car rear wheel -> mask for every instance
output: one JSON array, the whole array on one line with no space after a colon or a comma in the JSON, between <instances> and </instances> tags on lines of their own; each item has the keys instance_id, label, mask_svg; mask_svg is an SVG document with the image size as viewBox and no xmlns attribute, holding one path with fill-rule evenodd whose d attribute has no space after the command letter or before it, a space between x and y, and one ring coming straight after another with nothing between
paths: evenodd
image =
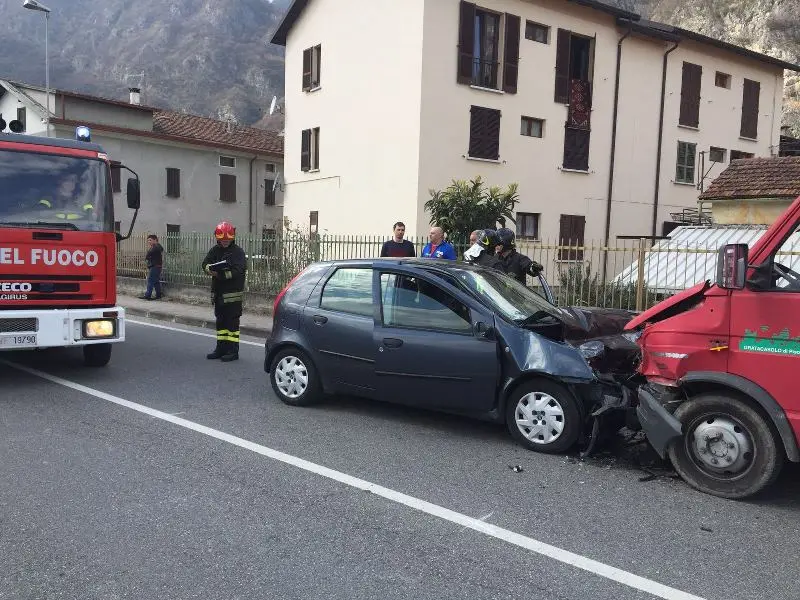
<instances>
[{"instance_id":1,"label":"car rear wheel","mask_svg":"<svg viewBox=\"0 0 800 600\"><path fill-rule=\"evenodd\" d=\"M580 432L580 413L576 399L565 387L544 379L538 379L523 383L513 392L506 406L506 422L510 433L517 441L530 450L545 453L560 453L569 449L577 442Z\"/></svg>"},{"instance_id":2,"label":"car rear wheel","mask_svg":"<svg viewBox=\"0 0 800 600\"><path fill-rule=\"evenodd\" d=\"M103 367L107 365L110 360L112 352L112 344L108 343L104 343L102 344L91 344L83 346L84 365L88 367Z\"/></svg>"},{"instance_id":3,"label":"car rear wheel","mask_svg":"<svg viewBox=\"0 0 800 600\"><path fill-rule=\"evenodd\" d=\"M779 441L765 418L756 410L742 401L720 394L711 393L698 396L680 405L673 415L683 424L684 436L671 445L668 452L673 466L678 473L689 485L702 492L729 499L740 499L753 496L774 482L780 473L785 457Z\"/></svg>"},{"instance_id":4,"label":"car rear wheel","mask_svg":"<svg viewBox=\"0 0 800 600\"><path fill-rule=\"evenodd\" d=\"M273 389L280 400L289 405L296 406L307 406L318 402L323 394L314 365L305 353L296 348L287 348L279 352L273 360L270 372L270 377Z\"/></svg>"}]
</instances>

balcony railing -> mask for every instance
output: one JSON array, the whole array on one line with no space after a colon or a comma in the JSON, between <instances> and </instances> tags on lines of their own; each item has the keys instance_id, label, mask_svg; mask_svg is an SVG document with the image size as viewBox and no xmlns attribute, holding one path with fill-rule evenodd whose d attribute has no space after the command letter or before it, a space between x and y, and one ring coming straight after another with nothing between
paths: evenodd
<instances>
[{"instance_id":1,"label":"balcony railing","mask_svg":"<svg viewBox=\"0 0 800 600\"><path fill-rule=\"evenodd\" d=\"M498 89L499 72L500 64L496 62L487 61L477 58L473 59L472 76L472 85L485 88L494 89Z\"/></svg>"}]
</instances>

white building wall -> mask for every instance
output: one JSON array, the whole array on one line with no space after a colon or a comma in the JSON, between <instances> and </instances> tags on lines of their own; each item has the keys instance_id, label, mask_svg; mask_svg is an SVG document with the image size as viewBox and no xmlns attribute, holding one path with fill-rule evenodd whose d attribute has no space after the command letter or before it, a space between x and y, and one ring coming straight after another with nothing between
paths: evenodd
<instances>
[{"instance_id":1,"label":"white building wall","mask_svg":"<svg viewBox=\"0 0 800 600\"><path fill-rule=\"evenodd\" d=\"M289 33L286 48L285 132L286 196L285 214L293 227L309 228L309 212L318 210L319 232L343 234L391 233L392 224L400 219L406 222L409 234L414 234L417 212L422 53L423 0L350 0L345 9L338 0L314 0ZM320 90L302 92L303 50L318 44L322 46ZM319 172L301 172L301 131L320 127L320 155Z\"/></svg>"}]
</instances>

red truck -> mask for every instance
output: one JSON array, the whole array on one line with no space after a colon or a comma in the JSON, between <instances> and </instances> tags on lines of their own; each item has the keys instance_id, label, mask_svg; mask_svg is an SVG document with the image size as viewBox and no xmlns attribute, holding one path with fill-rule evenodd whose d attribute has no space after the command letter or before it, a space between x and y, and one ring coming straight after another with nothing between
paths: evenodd
<instances>
[{"instance_id":1,"label":"red truck","mask_svg":"<svg viewBox=\"0 0 800 600\"><path fill-rule=\"evenodd\" d=\"M704 282L667 299L628 322L625 330L637 333L642 356L639 372L647 381L638 388L637 417L649 441L662 458L668 456L677 473L694 488L716 496L737 499L753 496L774 482L786 461L800 462L800 395L794 382L800 371L800 274L790 267L800 264L794 257L800 254L800 196L750 249L746 244L729 244L719 249L716 283Z\"/></svg>"},{"instance_id":2,"label":"red truck","mask_svg":"<svg viewBox=\"0 0 800 600\"><path fill-rule=\"evenodd\" d=\"M0 351L81 346L86 366L105 366L110 360L112 344L125 340L125 310L116 305L116 244L130 236L140 206L140 188L138 175L126 167L135 176L127 180L127 205L135 212L127 236L116 234L110 160L100 146L91 142L91 133L86 127L77 127L75 140L0 133L0 322ZM5 123L0 123L0 131L5 130Z\"/></svg>"}]
</instances>

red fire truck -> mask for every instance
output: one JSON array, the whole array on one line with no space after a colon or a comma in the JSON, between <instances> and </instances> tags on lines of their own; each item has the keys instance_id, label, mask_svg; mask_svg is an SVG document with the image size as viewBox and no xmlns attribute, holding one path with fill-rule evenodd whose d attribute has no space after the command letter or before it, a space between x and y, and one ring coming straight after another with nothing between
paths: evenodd
<instances>
[{"instance_id":1,"label":"red fire truck","mask_svg":"<svg viewBox=\"0 0 800 600\"><path fill-rule=\"evenodd\" d=\"M127 235L116 234L110 160L100 146L91 142L91 132L85 127L77 127L75 140L40 137L1 132L7 127L0 117L0 289L0 351L81 346L86 366L105 366L110 360L112 344L125 340L125 311L116 304L116 243L130 237L140 204L139 175L125 167L133 176L127 180L127 205L135 211Z\"/></svg>"}]
</instances>

